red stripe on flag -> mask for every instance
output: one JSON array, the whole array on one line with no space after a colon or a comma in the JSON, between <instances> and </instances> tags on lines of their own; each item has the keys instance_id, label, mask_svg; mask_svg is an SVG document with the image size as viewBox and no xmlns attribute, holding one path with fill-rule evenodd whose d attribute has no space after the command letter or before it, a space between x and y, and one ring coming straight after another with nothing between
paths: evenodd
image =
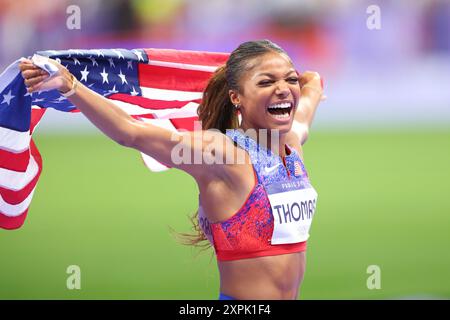
<instances>
[{"instance_id":1,"label":"red stripe on flag","mask_svg":"<svg viewBox=\"0 0 450 320\"><path fill-rule=\"evenodd\" d=\"M19 153L10 152L6 150L0 150L0 168L20 172L25 172L29 163L30 153L29 149L26 150ZM30 132L32 133L36 126L40 121L47 109L45 108L33 108L31 111Z\"/></svg>"},{"instance_id":2,"label":"red stripe on flag","mask_svg":"<svg viewBox=\"0 0 450 320\"><path fill-rule=\"evenodd\" d=\"M14 153L4 150L0 150L0 168L2 168L15 171L24 172L25 172L29 162L29 149L19 153Z\"/></svg>"},{"instance_id":3,"label":"red stripe on flag","mask_svg":"<svg viewBox=\"0 0 450 320\"><path fill-rule=\"evenodd\" d=\"M194 122L197 121L198 121L198 117L188 117L186 118L180 118L170 119L170 120L176 129L178 130L182 129L190 131L194 131Z\"/></svg>"},{"instance_id":4,"label":"red stripe on flag","mask_svg":"<svg viewBox=\"0 0 450 320\"><path fill-rule=\"evenodd\" d=\"M185 91L198 92L203 92L206 85L212 74L211 72L164 67L142 64L138 64L139 72L139 78L140 86L144 87L160 89Z\"/></svg>"},{"instance_id":5,"label":"red stripe on flag","mask_svg":"<svg viewBox=\"0 0 450 320\"><path fill-rule=\"evenodd\" d=\"M38 180L42 170L42 159L40 154L32 139L31 138L30 144L30 148L31 152L37 164L39 169L36 175L25 187L21 189L16 191L1 187L0 188L0 194L4 201L10 204L14 205L20 203L25 200L34 188Z\"/></svg>"},{"instance_id":6,"label":"red stripe on flag","mask_svg":"<svg viewBox=\"0 0 450 320\"><path fill-rule=\"evenodd\" d=\"M30 134L32 134L36 125L39 123L42 117L46 111L48 109L44 108L42 108L36 109L38 108L33 108L31 114L30 130Z\"/></svg>"},{"instance_id":7,"label":"red stripe on flag","mask_svg":"<svg viewBox=\"0 0 450 320\"><path fill-rule=\"evenodd\" d=\"M188 104L188 103L193 102L200 103L202 99L198 99L187 101L180 101L176 100L172 101L158 100L149 99L141 96L132 96L125 94L114 94L108 97L110 99L125 102L142 107L148 109L159 110L175 108L181 108Z\"/></svg>"},{"instance_id":8,"label":"red stripe on flag","mask_svg":"<svg viewBox=\"0 0 450 320\"><path fill-rule=\"evenodd\" d=\"M22 226L27 216L28 210L27 208L24 212L19 215L14 217L10 217L5 215L0 212L0 227L6 229L11 230L19 228Z\"/></svg>"},{"instance_id":9,"label":"red stripe on flag","mask_svg":"<svg viewBox=\"0 0 450 320\"><path fill-rule=\"evenodd\" d=\"M139 120L141 118L152 119L156 119L154 115L150 114L143 114L141 115L132 115L132 117Z\"/></svg>"},{"instance_id":10,"label":"red stripe on flag","mask_svg":"<svg viewBox=\"0 0 450 320\"><path fill-rule=\"evenodd\" d=\"M180 63L189 64L211 66L219 66L223 64L228 60L229 54L227 53L211 52L189 51L182 50L164 49L144 49L149 59L159 61Z\"/></svg>"}]
</instances>

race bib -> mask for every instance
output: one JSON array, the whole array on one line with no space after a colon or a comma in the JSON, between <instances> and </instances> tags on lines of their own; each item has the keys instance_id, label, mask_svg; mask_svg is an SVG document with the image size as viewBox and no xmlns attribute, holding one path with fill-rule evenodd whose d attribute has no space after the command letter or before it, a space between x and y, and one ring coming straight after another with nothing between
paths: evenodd
<instances>
[{"instance_id":1,"label":"race bib","mask_svg":"<svg viewBox=\"0 0 450 320\"><path fill-rule=\"evenodd\" d=\"M309 236L309 231L316 207L317 199L317 192L309 185L305 186L301 178L293 181L274 183L265 187L267 192L271 207L274 220L274 228L271 241L272 244L286 244L302 242L307 240Z\"/></svg>"},{"instance_id":2,"label":"race bib","mask_svg":"<svg viewBox=\"0 0 450 320\"><path fill-rule=\"evenodd\" d=\"M212 233L211 226L204 212L203 208L199 205L198 214L198 221L199 225L202 230L204 234L211 243L213 243L213 237Z\"/></svg>"}]
</instances>

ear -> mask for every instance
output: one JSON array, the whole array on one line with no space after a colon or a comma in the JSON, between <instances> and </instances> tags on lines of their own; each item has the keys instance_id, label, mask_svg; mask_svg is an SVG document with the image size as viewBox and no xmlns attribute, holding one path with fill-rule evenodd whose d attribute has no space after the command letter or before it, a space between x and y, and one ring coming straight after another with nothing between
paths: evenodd
<instances>
[{"instance_id":1,"label":"ear","mask_svg":"<svg viewBox=\"0 0 450 320\"><path fill-rule=\"evenodd\" d=\"M237 91L233 90L229 90L229 96L232 103L232 104L236 105L240 105L240 101L239 94L238 95Z\"/></svg>"}]
</instances>

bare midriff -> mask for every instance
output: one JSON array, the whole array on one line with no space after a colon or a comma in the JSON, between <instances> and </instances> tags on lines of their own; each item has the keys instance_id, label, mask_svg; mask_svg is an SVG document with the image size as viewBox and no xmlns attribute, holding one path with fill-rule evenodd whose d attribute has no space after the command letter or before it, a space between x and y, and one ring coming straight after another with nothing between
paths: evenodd
<instances>
[{"instance_id":1,"label":"bare midriff","mask_svg":"<svg viewBox=\"0 0 450 320\"><path fill-rule=\"evenodd\" d=\"M287 254L229 261L218 261L218 265L220 274L220 292L231 297L244 300L249 299L262 300L266 299L271 300L297 299L305 270L306 260L306 252L299 252Z\"/></svg>"}]
</instances>

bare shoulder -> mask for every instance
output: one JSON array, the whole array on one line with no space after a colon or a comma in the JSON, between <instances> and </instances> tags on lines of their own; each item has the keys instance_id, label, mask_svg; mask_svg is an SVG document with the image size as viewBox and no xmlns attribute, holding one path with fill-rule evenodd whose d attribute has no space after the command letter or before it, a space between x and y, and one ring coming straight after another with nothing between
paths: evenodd
<instances>
[{"instance_id":1,"label":"bare shoulder","mask_svg":"<svg viewBox=\"0 0 450 320\"><path fill-rule=\"evenodd\" d=\"M249 155L246 151L236 146L230 138L222 133L207 130L203 132L204 136L200 139L203 144L202 150L204 163L198 167L194 177L198 185L201 197L201 203L209 220L214 222L223 221L229 218L231 214L235 212L241 207L247 196L254 186L255 180Z\"/></svg>"},{"instance_id":2,"label":"bare shoulder","mask_svg":"<svg viewBox=\"0 0 450 320\"><path fill-rule=\"evenodd\" d=\"M235 145L232 139L218 130L205 130L201 131L186 132L181 140L188 140L181 144L180 149L184 149L187 144L191 145L190 152L183 152L187 154L185 164L180 165L180 169L192 174L194 178L208 181L213 179L226 180L234 170L234 165L236 164L249 162L245 151ZM182 154L175 149L174 155L178 156Z\"/></svg>"}]
</instances>

